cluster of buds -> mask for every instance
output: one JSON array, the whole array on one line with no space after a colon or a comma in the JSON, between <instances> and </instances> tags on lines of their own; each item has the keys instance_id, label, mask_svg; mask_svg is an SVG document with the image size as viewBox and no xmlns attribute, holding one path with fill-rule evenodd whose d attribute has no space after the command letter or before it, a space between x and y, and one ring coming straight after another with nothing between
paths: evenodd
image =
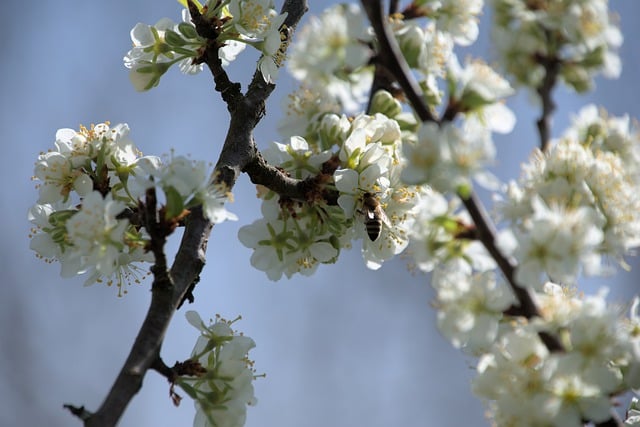
<instances>
[{"instance_id":1,"label":"cluster of buds","mask_svg":"<svg viewBox=\"0 0 640 427\"><path fill-rule=\"evenodd\" d=\"M182 21L176 24L169 18L160 19L154 26L138 23L131 31L133 47L124 58L124 65L130 69L130 79L137 91L145 91L157 86L162 76L173 64L178 64L181 71L186 74L195 74L203 69L203 64L207 59L207 51L211 46L223 65L229 65L248 44L261 52L260 69L265 81L269 83L275 82L282 59L283 46L288 40L280 34L287 14L279 14L274 10L273 0L209 0L203 5L196 1L194 2L180 1L186 7L182 11ZM199 28L194 25L194 13L202 24Z\"/></svg>"},{"instance_id":2,"label":"cluster of buds","mask_svg":"<svg viewBox=\"0 0 640 427\"><path fill-rule=\"evenodd\" d=\"M569 86L578 92L584 92L592 86L594 74L601 73L607 77L617 77L621 70L621 63L616 51L622 42L622 36L609 13L607 0L589 0L583 1L561 0L541 0L537 1L515 0L495 0L495 13L494 40L500 52L502 63L506 71L520 83L526 86L537 88L550 73L557 75Z\"/></svg>"}]
</instances>

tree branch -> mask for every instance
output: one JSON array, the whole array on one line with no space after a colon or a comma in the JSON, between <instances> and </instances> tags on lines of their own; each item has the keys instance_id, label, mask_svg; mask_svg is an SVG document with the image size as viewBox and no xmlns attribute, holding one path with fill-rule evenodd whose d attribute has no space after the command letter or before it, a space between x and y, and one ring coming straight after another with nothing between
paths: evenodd
<instances>
[{"instance_id":1,"label":"tree branch","mask_svg":"<svg viewBox=\"0 0 640 427\"><path fill-rule=\"evenodd\" d=\"M361 0L377 36L381 51L378 55L400 84L422 122L431 121L439 122L431 113L423 99L416 84L412 84L411 72L400 53L392 33L388 28L380 0ZM479 239L495 260L518 300L520 306L511 308L511 313L530 318L541 315L536 306L528 289L518 285L515 280L515 266L500 251L496 245L496 233L492 222L488 216L484 207L476 195L472 193L469 197L460 196L465 206L469 212L476 226ZM545 333L540 333L541 338L550 351L557 351L563 348L557 338ZM385 53L388 48L389 52Z\"/></svg>"},{"instance_id":2,"label":"tree branch","mask_svg":"<svg viewBox=\"0 0 640 427\"><path fill-rule=\"evenodd\" d=\"M85 426L115 426L131 400L141 387L143 378L148 369L156 366L166 330L177 308L204 266L208 239L213 226L203 215L201 208L195 207L185 220L186 225L182 240L169 274L173 286L152 286L152 296L149 309L127 359L100 408L85 420ZM229 190L233 187L240 172L256 155L255 143L252 135L253 130L264 113L264 104L266 99L276 86L272 85L262 90L263 85L256 83L246 96L239 95L239 85L230 82L224 71L218 68L219 58L215 60L207 56L207 64L212 71L217 90L221 92L231 114L231 121L226 139L216 166L216 181L226 183ZM285 24L291 29L295 27L307 8L306 0L286 0L282 10L289 13ZM83 409L82 414L90 414Z\"/></svg>"},{"instance_id":3,"label":"tree branch","mask_svg":"<svg viewBox=\"0 0 640 427\"><path fill-rule=\"evenodd\" d=\"M547 150L550 140L551 117L556 107L555 103L552 98L552 92L557 82L558 76L560 69L561 61L555 57L544 57L540 56L536 59L545 68L545 75L543 80L536 90L540 98L542 105L542 110L541 115L537 122L536 121L540 139L540 148L543 152Z\"/></svg>"}]
</instances>

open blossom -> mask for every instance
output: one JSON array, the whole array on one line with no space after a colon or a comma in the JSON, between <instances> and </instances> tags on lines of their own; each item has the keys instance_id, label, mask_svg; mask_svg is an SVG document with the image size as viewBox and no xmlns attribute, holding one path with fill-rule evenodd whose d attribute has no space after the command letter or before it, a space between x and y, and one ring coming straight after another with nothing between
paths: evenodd
<instances>
[{"instance_id":1,"label":"open blossom","mask_svg":"<svg viewBox=\"0 0 640 427\"><path fill-rule=\"evenodd\" d=\"M518 283L540 289L544 282L542 278L544 273L552 281L569 284L574 283L581 268L587 273L594 274L599 272L601 267L599 249L603 236L594 211L586 207L570 210L547 205L539 199L533 199L534 212L523 228L511 234L507 230L501 235L499 244L505 252L514 256L518 261L516 272L516 279Z\"/></svg>"},{"instance_id":2,"label":"open blossom","mask_svg":"<svg viewBox=\"0 0 640 427\"><path fill-rule=\"evenodd\" d=\"M442 96L442 92L438 85L438 78L445 77L446 64L453 53L454 41L449 33L439 31L434 22L430 21L423 25L417 19L392 19L390 24L401 51L410 68L416 71L420 86L424 88L426 97L432 104L440 104Z\"/></svg>"},{"instance_id":3,"label":"open blossom","mask_svg":"<svg viewBox=\"0 0 640 427\"><path fill-rule=\"evenodd\" d=\"M238 233L238 238L244 246L254 249L250 261L253 266L259 270L266 272L269 279L274 281L279 280L282 276L286 267L284 260L285 251L294 246L289 241L292 237L292 233L285 230L285 224L283 220L270 221L266 219L259 219L248 225L241 227Z\"/></svg>"},{"instance_id":4,"label":"open blossom","mask_svg":"<svg viewBox=\"0 0 640 427\"><path fill-rule=\"evenodd\" d=\"M41 154L35 164L34 173L34 179L41 181L38 186L40 196L38 203L55 203L59 201L67 201L70 195L74 192L81 196L86 195L93 190L94 184L91 175L96 174L97 161L104 162L110 168L115 168L114 160L120 165L128 165L134 162L137 156L137 150L128 137L129 129L126 124L118 124L112 127L106 122L88 128L81 126L79 132L72 129L61 129L56 132L55 149Z\"/></svg>"},{"instance_id":5,"label":"open blossom","mask_svg":"<svg viewBox=\"0 0 640 427\"><path fill-rule=\"evenodd\" d=\"M408 253L418 269L426 273L433 271L437 267L442 267L454 261L457 269L480 272L484 272L495 268L495 262L487 252L481 242L458 237L472 229L472 221L461 212L455 212L459 206L454 201L450 202L441 194L427 187L422 192L420 200L415 208L415 217L409 230L410 243Z\"/></svg>"},{"instance_id":6,"label":"open blossom","mask_svg":"<svg viewBox=\"0 0 640 427\"><path fill-rule=\"evenodd\" d=\"M312 88L316 86L324 86L326 91L343 106L346 111L353 111L365 100L371 85L372 77L371 68L366 66L372 53L365 43L372 38L368 33L364 13L357 4L342 4L325 10L320 17L311 17L309 22L298 31L290 52L288 66L293 77L299 81L303 81Z\"/></svg>"},{"instance_id":7,"label":"open blossom","mask_svg":"<svg viewBox=\"0 0 640 427\"><path fill-rule=\"evenodd\" d=\"M475 118L486 127L494 132L509 133L514 127L516 119L512 111L502 103L505 98L513 94L514 90L506 79L501 76L489 66L481 61L468 61L463 69L455 55L451 55L448 62L447 77L451 92L450 98L460 111L469 115L468 119Z\"/></svg>"},{"instance_id":8,"label":"open blossom","mask_svg":"<svg viewBox=\"0 0 640 427\"><path fill-rule=\"evenodd\" d=\"M274 192L261 190L263 218L239 229L239 239L244 245L253 249L251 264L260 270L265 271L270 279L275 280L298 273L305 275L311 274L319 264L336 262L342 248L350 248L354 240L361 240L363 260L369 269L378 269L384 263L405 250L409 243L409 234L423 189L400 182L402 132L398 122L380 113L369 115L362 114L352 118L327 113L315 129L307 132L313 143L299 136L289 138L288 144L274 143L264 154L265 158L291 176L300 179L318 178L318 188L311 187L306 200L292 200L280 197Z\"/></svg>"},{"instance_id":9,"label":"open blossom","mask_svg":"<svg viewBox=\"0 0 640 427\"><path fill-rule=\"evenodd\" d=\"M427 16L434 19L438 30L450 34L453 40L458 44L465 46L469 45L477 39L478 33L478 16L482 12L483 0L418 0L416 4L427 11Z\"/></svg>"},{"instance_id":10,"label":"open blossom","mask_svg":"<svg viewBox=\"0 0 640 427\"><path fill-rule=\"evenodd\" d=\"M140 266L153 260L153 253L144 251L149 237L142 223L131 224L128 218L139 209L139 202L145 200L147 190L158 187L164 192L164 212L175 217L187 213L186 209L201 205L205 216L214 223L237 219L235 215L226 210L225 205L232 197L224 186L211 184L211 174L205 162L195 162L180 156L173 157L165 165L159 157L142 156L129 137L129 127L125 124L110 125L109 121L88 127L81 126L79 130L61 129L56 133L55 149L40 155L35 165L34 176L39 193L38 203L29 210L28 218L32 225L30 246L43 260L60 262L62 276L67 277L86 274L85 285L103 281L108 285L115 284L120 295L127 292L123 285L138 281L148 273Z\"/></svg>"},{"instance_id":11,"label":"open blossom","mask_svg":"<svg viewBox=\"0 0 640 427\"><path fill-rule=\"evenodd\" d=\"M317 133L321 121L324 120L324 116L334 116L341 111L340 104L327 91L324 87L317 85L307 85L303 82L300 88L287 96L283 101L283 109L285 113L278 126L278 130L283 137L301 136L307 139Z\"/></svg>"},{"instance_id":12,"label":"open blossom","mask_svg":"<svg viewBox=\"0 0 640 427\"><path fill-rule=\"evenodd\" d=\"M248 352L255 347L255 342L250 338L231 330L231 322L219 318L207 325L194 310L186 313L187 321L201 332L191 355L192 359L198 362L206 371L195 377L181 376L176 381L194 400L196 411L194 425L205 427L240 427L245 424L247 407L257 404L252 383L254 379L253 363L248 357Z\"/></svg>"},{"instance_id":13,"label":"open blossom","mask_svg":"<svg viewBox=\"0 0 640 427\"><path fill-rule=\"evenodd\" d=\"M503 281L498 280L493 271L489 271L472 275L459 268L444 268L435 270L432 280L432 285L437 293L437 298L434 304L438 310L438 326L441 332L451 341L453 346L457 348L463 348L467 353L478 354L487 351L498 336L499 324L503 316L503 311L516 302L514 295Z\"/></svg>"},{"instance_id":14,"label":"open blossom","mask_svg":"<svg viewBox=\"0 0 640 427\"><path fill-rule=\"evenodd\" d=\"M503 335L500 343L494 346L493 351L482 356L478 364L478 375L473 384L474 392L479 396L490 400L490 415L498 425L517 425L534 426L543 425L582 426L584 418L598 423L609 418L611 407L607 379L603 379L598 369L582 365L576 358L576 354L548 353L534 332L518 331Z\"/></svg>"},{"instance_id":15,"label":"open blossom","mask_svg":"<svg viewBox=\"0 0 640 427\"><path fill-rule=\"evenodd\" d=\"M585 106L573 117L571 125L564 133L563 138L575 141L580 141L582 145L595 152L600 151L615 154L623 164L625 172L632 181L637 182L640 178L640 131L627 114L619 117L609 116L606 110L597 108L593 103Z\"/></svg>"},{"instance_id":16,"label":"open blossom","mask_svg":"<svg viewBox=\"0 0 640 427\"><path fill-rule=\"evenodd\" d=\"M236 0L229 3L229 14L231 15L234 26L239 33L251 39L261 39L274 28L277 30L285 19L286 14L279 15L274 8L275 6L273 0Z\"/></svg>"},{"instance_id":17,"label":"open blossom","mask_svg":"<svg viewBox=\"0 0 640 427\"><path fill-rule=\"evenodd\" d=\"M243 245L254 250L250 260L254 267L266 273L269 279L275 281L280 279L283 274L288 278L297 273L308 275L314 273L320 263L334 263L339 253L339 247L335 242L335 235L341 232L336 229L331 233L331 227L341 227L337 221L338 215L331 215L333 219L318 216L318 212L304 207L293 217L289 214L284 214L279 205L277 196L263 201L262 210L264 217L255 221L251 224L241 227L238 233L238 238Z\"/></svg>"},{"instance_id":18,"label":"open blossom","mask_svg":"<svg viewBox=\"0 0 640 427\"><path fill-rule=\"evenodd\" d=\"M488 130L479 121L469 120L460 128L450 122L440 125L430 122L423 123L418 132L418 141L413 144L404 144L403 148L407 161L406 167L402 172L402 180L408 184L427 184L436 190L444 193L449 192L455 192L465 188L471 188L471 181L474 177L477 181L489 183L493 180L485 169L493 160L495 156L495 149Z\"/></svg>"},{"instance_id":19,"label":"open blossom","mask_svg":"<svg viewBox=\"0 0 640 427\"><path fill-rule=\"evenodd\" d=\"M123 203L112 200L110 194L103 198L101 194L95 191L83 198L83 202L79 211L66 221L67 238L68 244L62 259L64 275L75 275L88 272L87 285L106 279L108 284L115 283L121 293L124 280L138 280L138 270L129 266L134 262L153 261L153 256L149 253L144 253L143 248L133 242L129 247L125 234L129 225L127 219L118 219L116 215L121 214L125 207Z\"/></svg>"},{"instance_id":20,"label":"open blossom","mask_svg":"<svg viewBox=\"0 0 640 427\"><path fill-rule=\"evenodd\" d=\"M354 119L351 132L342 145L339 156L346 168L340 168L334 173L335 185L340 194L338 204L343 210L346 218L354 218L356 226L356 236L362 239L362 254L368 268L377 269L381 267L383 262L404 251L409 242L408 231L411 227L416 205L420 199L420 189L401 183L399 179L400 170L395 159L400 133L396 123L381 115L371 117L360 116ZM367 226L367 215L373 214L366 211L367 199L372 199L375 205L379 206L373 221L381 221L379 237L372 239Z\"/></svg>"},{"instance_id":21,"label":"open blossom","mask_svg":"<svg viewBox=\"0 0 640 427\"><path fill-rule=\"evenodd\" d=\"M305 139L299 136L292 136L289 140L289 144L284 144L273 142L263 153L264 157L269 163L277 165L292 174L292 176L298 179L303 179L317 174L321 169L323 163L330 159L332 154L327 150L318 153L313 150Z\"/></svg>"}]
</instances>

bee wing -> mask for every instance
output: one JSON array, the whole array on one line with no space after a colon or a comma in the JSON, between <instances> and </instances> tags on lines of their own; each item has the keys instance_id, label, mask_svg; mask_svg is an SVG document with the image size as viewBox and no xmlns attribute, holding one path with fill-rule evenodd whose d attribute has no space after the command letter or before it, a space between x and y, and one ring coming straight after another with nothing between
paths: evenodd
<instances>
[{"instance_id":1,"label":"bee wing","mask_svg":"<svg viewBox=\"0 0 640 427\"><path fill-rule=\"evenodd\" d=\"M391 222L386 214L386 213L382 207L379 207L378 212L378 216L387 227L390 228L392 227Z\"/></svg>"}]
</instances>

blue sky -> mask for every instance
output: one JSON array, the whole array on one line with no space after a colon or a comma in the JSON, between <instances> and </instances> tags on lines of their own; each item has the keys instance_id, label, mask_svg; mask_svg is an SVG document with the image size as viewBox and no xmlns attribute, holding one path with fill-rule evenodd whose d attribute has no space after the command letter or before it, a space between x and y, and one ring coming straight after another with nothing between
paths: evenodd
<instances>
[{"instance_id":1,"label":"blue sky","mask_svg":"<svg viewBox=\"0 0 640 427\"><path fill-rule=\"evenodd\" d=\"M4 24L0 30L2 53L0 135L7 151L0 158L3 216L1 308L0 313L0 425L74 425L75 421L61 407L66 402L97 408L127 355L149 301L148 283L130 289L128 296L117 299L115 290L101 286L82 288L83 279L62 280L58 266L38 261L29 249L27 211L37 198L31 176L36 155L52 146L56 129L105 121L129 123L132 138L145 154L165 154L171 151L214 162L227 129L227 113L207 73L189 78L171 69L158 88L143 94L134 93L121 59L130 46L129 31L138 21L154 23L162 17L179 18L179 5L173 1L116 1L106 2L42 2L25 7L21 2L2 2ZM259 217L259 204L249 180L243 176L234 190L235 202L229 207L241 220L216 226L210 240L207 263L192 306L206 318L218 313L228 318L244 315L237 326L258 343L252 354L258 371L268 375L256 383L257 406L249 410L247 426L440 426L485 425L482 406L469 390L473 362L451 348L435 329L435 313L428 305L433 296L425 276L408 274L403 260L392 261L375 273L365 269L357 248L343 255L337 265L321 267L314 277L272 282L249 265L250 252L236 240L237 229ZM618 81L597 80L597 90L584 96L557 90L558 113L553 126L556 136L566 125L571 114L590 101L606 107L612 114L640 117L640 52L636 22L640 14L639 1L619 0L612 6L619 12L626 43L622 47L623 74ZM186 398L178 409L170 403L167 382L152 371L121 422L122 426L160 426L191 425L194 407ZM538 112L525 94L513 97L509 102L519 119L514 133L498 141L499 162L496 169L501 178L517 177L519 167L537 141L534 121ZM197 335L180 311L168 332L162 355L167 364L187 358ZM280 102L293 86L284 73L268 104L267 115L255 133L261 147L278 138L275 128L281 113ZM637 262L630 260L635 270L606 281L588 281L590 291L604 283L612 285L611 298L624 302L637 288ZM257 58L248 53L230 70L235 80L246 82ZM486 40L488 28L483 20L481 40L471 51L491 60L492 51ZM311 13L319 13L327 2L312 2Z\"/></svg>"}]
</instances>

